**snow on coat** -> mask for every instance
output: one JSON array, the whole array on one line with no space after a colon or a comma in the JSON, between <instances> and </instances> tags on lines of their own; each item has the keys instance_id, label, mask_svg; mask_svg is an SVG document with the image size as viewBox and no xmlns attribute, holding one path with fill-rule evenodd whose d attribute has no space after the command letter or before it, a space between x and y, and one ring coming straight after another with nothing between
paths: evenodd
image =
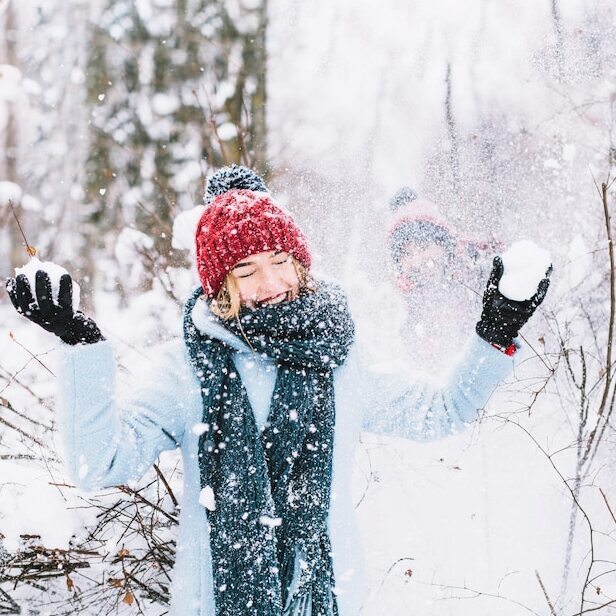
<instances>
[{"instance_id":1,"label":"snow on coat","mask_svg":"<svg viewBox=\"0 0 616 616\"><path fill-rule=\"evenodd\" d=\"M190 366L183 341L168 343L157 352L158 360L150 376L128 399L115 399L116 365L110 341L62 348L58 369L58 423L67 470L73 482L85 492L139 480L164 450L180 447L184 465L184 486L177 544L177 557L172 579L170 616L210 616L214 614L213 582L206 507L200 502L201 490L197 458L202 405L198 380ZM459 432L478 415L496 386L511 373L514 361L474 334L443 385L423 378L414 380L399 374L372 371L365 355L354 345L345 364L334 370L336 415L331 504L328 519L340 616L354 616L359 613L365 588L360 548L350 491L355 449L361 430L422 441L432 440ZM205 302L197 302L193 316L196 327L236 348L234 361L246 389L259 428L265 424L277 373L272 361L253 353L247 345L213 320Z\"/></svg>"}]
</instances>

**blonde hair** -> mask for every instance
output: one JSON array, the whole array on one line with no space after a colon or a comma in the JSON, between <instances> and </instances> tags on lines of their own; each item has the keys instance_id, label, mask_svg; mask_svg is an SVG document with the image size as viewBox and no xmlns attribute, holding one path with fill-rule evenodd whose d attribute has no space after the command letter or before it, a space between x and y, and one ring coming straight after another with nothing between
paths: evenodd
<instances>
[{"instance_id":1,"label":"blonde hair","mask_svg":"<svg viewBox=\"0 0 616 616\"><path fill-rule=\"evenodd\" d=\"M228 320L234 318L239 318L239 314L241 307L240 292L236 280L233 275L229 272L226 276L220 289L217 294L212 300L210 304L210 309L212 313L224 320ZM300 292L305 290L311 292L316 291L316 283L306 268L291 255L292 262L299 280L299 288Z\"/></svg>"}]
</instances>

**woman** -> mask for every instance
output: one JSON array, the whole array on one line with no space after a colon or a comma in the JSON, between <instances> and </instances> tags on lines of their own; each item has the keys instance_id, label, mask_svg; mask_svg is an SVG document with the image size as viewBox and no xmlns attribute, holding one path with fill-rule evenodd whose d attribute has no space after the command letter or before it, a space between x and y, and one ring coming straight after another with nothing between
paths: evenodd
<instances>
[{"instance_id":1,"label":"woman","mask_svg":"<svg viewBox=\"0 0 616 616\"><path fill-rule=\"evenodd\" d=\"M187 302L184 311L184 339L162 351L153 377L126 401L114 397L115 364L112 349L92 320L71 309L71 277L62 278L58 304L52 303L49 280L44 272L36 273L36 304L25 278L10 279L7 286L16 310L67 342L58 376L60 386L59 425L72 481L85 490L95 490L140 478L163 450L180 446L184 464L184 490L172 590L173 616L287 616L353 616L360 610L363 585L350 493L353 453L361 429L426 441L458 431L475 418L497 384L511 372L515 335L544 297L549 282L546 277L533 300L517 304L502 297L496 287L502 269L498 258L485 295L483 314L459 364L443 387L393 374L371 374L355 344L353 323L343 291L336 285L311 278L311 254L305 237L289 214L270 198L261 179L248 169L234 166L216 173L207 185L210 199L196 232L196 259L201 285Z\"/></svg>"}]
</instances>

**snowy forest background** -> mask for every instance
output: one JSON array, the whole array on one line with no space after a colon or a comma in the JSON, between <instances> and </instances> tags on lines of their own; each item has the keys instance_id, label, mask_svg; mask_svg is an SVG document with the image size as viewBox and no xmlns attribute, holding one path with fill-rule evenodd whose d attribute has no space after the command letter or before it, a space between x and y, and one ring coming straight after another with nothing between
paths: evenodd
<instances>
[{"instance_id":1,"label":"snowy forest background","mask_svg":"<svg viewBox=\"0 0 616 616\"><path fill-rule=\"evenodd\" d=\"M481 421L459 436L427 445L364 435L356 463L354 492L371 582L363 615L563 615L616 613L616 442L612 414L616 392L613 343L616 299L610 216L615 201L616 143L616 9L610 1L371 0L331 2L315 0L0 0L0 277L5 278L29 259L16 218L41 259L62 263L81 284L83 309L92 314L115 347L126 388L152 356L154 344L180 333L181 305L195 281L190 252L172 221L201 202L206 174L227 162L242 162L264 173L274 195L296 215L317 253L317 271L343 281L355 308L360 335L378 362L414 361L413 343L398 336L404 312L386 261L387 199L404 183L436 202L456 227L468 236L511 242L527 237L552 251L554 278L545 303L524 333L527 348L513 378L494 395ZM60 343L16 314L2 288L0 298L0 614L165 614L181 490L178 454L168 451L139 483L95 494L81 494L67 480L54 433L54 354ZM460 334L433 339L435 355L453 355L480 314L480 295L466 293L458 313L451 312Z\"/></svg>"}]
</instances>

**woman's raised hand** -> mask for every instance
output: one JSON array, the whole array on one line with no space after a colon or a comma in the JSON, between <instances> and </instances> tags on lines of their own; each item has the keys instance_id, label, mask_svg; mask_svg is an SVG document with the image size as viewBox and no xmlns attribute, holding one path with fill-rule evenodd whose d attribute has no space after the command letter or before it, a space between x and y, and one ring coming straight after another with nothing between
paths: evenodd
<instances>
[{"instance_id":1,"label":"woman's raised hand","mask_svg":"<svg viewBox=\"0 0 616 616\"><path fill-rule=\"evenodd\" d=\"M105 340L95 322L81 312L73 310L72 301L72 280L69 274L61 275L59 287L58 304L53 301L51 281L47 273L42 270L37 270L35 277L35 297L25 274L20 274L15 278L7 278L6 283L7 292L15 308L19 313L46 330L56 335L66 343L72 345L80 343L89 344Z\"/></svg>"},{"instance_id":2,"label":"woman's raised hand","mask_svg":"<svg viewBox=\"0 0 616 616\"><path fill-rule=\"evenodd\" d=\"M492 343L504 348L510 347L521 328L530 318L536 309L544 300L550 281L549 277L552 271L552 265L548 268L543 279L539 282L536 292L530 299L521 301L513 300L503 295L498 288L504 271L502 259L497 255L493 261L493 267L483 297L483 308L480 321L476 325L476 331L478 335L488 342Z\"/></svg>"}]
</instances>

